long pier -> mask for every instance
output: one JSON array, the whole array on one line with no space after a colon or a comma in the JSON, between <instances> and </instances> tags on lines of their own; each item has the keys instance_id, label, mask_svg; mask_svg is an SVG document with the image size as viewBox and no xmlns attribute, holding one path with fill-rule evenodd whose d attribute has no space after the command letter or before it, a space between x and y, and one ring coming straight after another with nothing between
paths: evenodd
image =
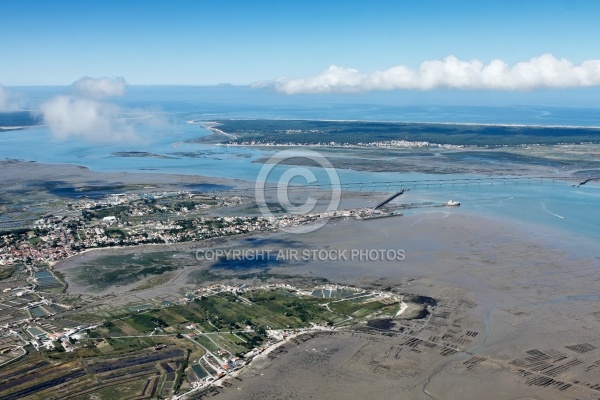
<instances>
[{"instance_id":1,"label":"long pier","mask_svg":"<svg viewBox=\"0 0 600 400\"><path fill-rule=\"evenodd\" d=\"M600 177L598 177L594 178L590 177L584 180L583 180L576 185L572 185L577 187L582 186L586 184L591 181L598 180L600 180Z\"/></svg>"},{"instance_id":2,"label":"long pier","mask_svg":"<svg viewBox=\"0 0 600 400\"><path fill-rule=\"evenodd\" d=\"M388 203L390 202L404 193L406 189L403 189L398 192L394 194L378 204L374 207L374 210L376 210Z\"/></svg>"}]
</instances>

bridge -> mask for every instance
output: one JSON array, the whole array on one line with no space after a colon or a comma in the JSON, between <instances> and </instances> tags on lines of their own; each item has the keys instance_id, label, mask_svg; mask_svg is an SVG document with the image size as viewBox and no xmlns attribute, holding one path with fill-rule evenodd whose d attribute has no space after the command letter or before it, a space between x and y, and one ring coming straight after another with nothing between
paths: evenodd
<instances>
[{"instance_id":1,"label":"bridge","mask_svg":"<svg viewBox=\"0 0 600 400\"><path fill-rule=\"evenodd\" d=\"M333 185L330 183L301 185L295 184L290 184L286 189L290 191L317 190L325 190L338 189L351 191L368 192L397 192L403 189L416 188L441 187L445 186L450 187L474 185L510 185L535 184L579 181L581 177L569 176L523 176L521 177L489 177L467 178L429 179L381 181L377 182L349 182ZM232 193L248 194L250 190L234 188L222 190L227 193ZM276 191L280 189L277 183L267 183L264 187L266 191ZM597 180L600 181L600 177L590 177L572 186L581 186L588 182Z\"/></svg>"},{"instance_id":2,"label":"bridge","mask_svg":"<svg viewBox=\"0 0 600 400\"><path fill-rule=\"evenodd\" d=\"M573 187L580 187L592 181L600 181L600 177L591 177L581 180L581 177L553 175L553 176L492 177L433 179L422 179L412 180L408 179L373 182L353 182L334 185L330 183L301 185L289 185L286 189L291 192L300 192L310 190L325 190L329 191L336 189L354 192L388 193L392 191L393 195L377 205L376 208L381 207L411 188L417 188L424 189L438 187L452 187L474 185L520 185L562 182L577 182L572 184ZM0 215L0 231L27 227L31 226L36 218L20 218L14 219L7 215ZM254 188L226 188L207 191L204 193L211 193L215 195L231 195L254 196ZM264 186L266 192L270 195L275 195L281 188L275 183L268 183Z\"/></svg>"}]
</instances>

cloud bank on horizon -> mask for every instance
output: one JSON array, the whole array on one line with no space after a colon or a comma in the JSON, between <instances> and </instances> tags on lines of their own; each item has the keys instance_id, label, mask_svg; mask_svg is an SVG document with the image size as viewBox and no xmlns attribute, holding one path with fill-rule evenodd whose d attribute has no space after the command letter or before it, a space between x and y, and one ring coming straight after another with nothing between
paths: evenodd
<instances>
[{"instance_id":1,"label":"cloud bank on horizon","mask_svg":"<svg viewBox=\"0 0 600 400\"><path fill-rule=\"evenodd\" d=\"M41 111L44 122L48 124L53 134L57 139L64 140L70 137L76 137L96 142L135 139L135 133L133 126L125 121L121 108L114 104L104 100L111 97L121 96L125 93L126 81L122 78L96 78L84 77L74 82L71 86L73 94L55 96L41 105Z\"/></svg>"},{"instance_id":2,"label":"cloud bank on horizon","mask_svg":"<svg viewBox=\"0 0 600 400\"><path fill-rule=\"evenodd\" d=\"M367 73L351 68L332 66L318 75L305 78L282 78L271 81L254 82L253 87L268 88L287 94L328 93L357 93L371 91L400 90L423 90L446 89L473 90L526 91L547 88L566 88L600 86L600 60L588 60L578 65L566 59L558 59L550 53L526 61L517 63L512 66L496 58L486 65L479 60L463 61L451 55L442 60L426 61L416 70L403 65L399 65L386 70Z\"/></svg>"}]
</instances>

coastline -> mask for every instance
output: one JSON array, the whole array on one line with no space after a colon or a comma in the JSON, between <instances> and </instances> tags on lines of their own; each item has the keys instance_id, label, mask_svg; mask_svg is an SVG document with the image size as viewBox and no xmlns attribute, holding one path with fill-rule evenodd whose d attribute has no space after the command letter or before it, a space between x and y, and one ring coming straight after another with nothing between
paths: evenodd
<instances>
[{"instance_id":1,"label":"coastline","mask_svg":"<svg viewBox=\"0 0 600 400\"><path fill-rule=\"evenodd\" d=\"M191 120L189 121L185 121L189 124L198 125L202 127L211 131L211 134L198 138L185 141L189 143L214 144L220 144L222 140L221 137L224 137L230 140L237 139L237 136L229 133L227 133L222 130L216 127L222 125L221 123L212 121Z\"/></svg>"},{"instance_id":2,"label":"coastline","mask_svg":"<svg viewBox=\"0 0 600 400\"><path fill-rule=\"evenodd\" d=\"M0 179L4 182L25 186L31 181L37 182L46 179L52 181L57 175L62 174L62 182L78 186L127 185L146 185L150 188L154 187L183 187L190 184L210 184L240 188L254 187L254 183L243 179L214 177L195 174L183 174L149 171L96 171L86 166L69 163L54 163L20 160L0 159Z\"/></svg>"},{"instance_id":3,"label":"coastline","mask_svg":"<svg viewBox=\"0 0 600 400\"><path fill-rule=\"evenodd\" d=\"M597 295L596 284L598 272L593 243L584 243L559 229L461 207L460 209L420 210L402 217L362 221L351 219L334 220L310 235L295 235L277 231L210 239L220 246L232 246L250 236L263 238L264 245L284 246L291 249L403 249L407 258L402 261L368 260L352 263L314 260L302 265L290 264L274 267L272 272L290 275L323 277L337 283L377 288L394 287L404 293L429 296L454 305L452 317L470 332L478 332L479 336L464 348L489 361L477 370L478 378L497 379L507 386L509 381L521 393L535 394L537 389L530 387L512 371L499 378L496 365L509 365L510 361L526 357L526 351L559 348L585 341L595 342L580 324L592 324ZM245 373L240 393L226 389L218 398L246 398L253 393L264 394L263 375L270 376L277 369L299 368L292 378L300 384L310 378L319 387L328 388L325 377L334 376L339 380L348 373L356 380L345 384L345 388L322 389L331 399L344 398L351 394L369 395L362 388L370 383L389 387L389 394L401 392L407 396L418 382L429 381L425 389L437 399L456 377L452 374L465 360L458 357L439 360L430 358L389 360L382 371L403 371L408 369L404 362L414 363L411 377L394 372L374 372L365 353L379 355L391 354L390 346L398 346L398 341L390 342L348 332L333 338L315 338L302 347L303 358L291 358L283 354L274 361L261 359ZM201 241L177 244L162 244L88 250L54 266L69 277L73 268L78 268L80 260L110 254L188 250L202 246ZM173 295L179 288L195 286L186 282L186 274L197 266L192 266L171 277L163 287L131 292L142 281L115 289L107 295L120 304L154 298L161 294ZM293 387L300 396L316 395L276 374L282 383L277 390ZM374 204L375 198L365 199L366 192L347 192L345 202L357 201ZM314 367L315 357L327 362L328 368L318 376L309 375L308 369ZM475 391L482 383L469 374L459 378ZM94 294L70 284L67 292ZM245 242L245 246L257 248L255 242ZM463 399L477 399L472 393ZM337 353L330 352L332 348L340 348ZM575 326L572 321L585 321ZM450 365L447 370L439 365Z\"/></svg>"},{"instance_id":4,"label":"coastline","mask_svg":"<svg viewBox=\"0 0 600 400\"><path fill-rule=\"evenodd\" d=\"M576 125L554 124L545 124L523 123L519 124L503 123L491 123L469 122L435 122L423 120L424 121L398 120L364 119L349 119L345 118L341 119L333 118L307 118L277 118L278 121L304 121L327 122L342 122L359 123L363 122L370 123L413 124L444 125L469 126L514 127L554 128L568 128L579 129L581 128L600 129L600 125ZM195 120L191 122L198 123L204 122L209 123L219 123L215 121ZM256 119L269 120L269 118L254 118ZM245 119L249 120L252 118L235 118L238 119ZM217 120L225 121L225 118L221 118Z\"/></svg>"},{"instance_id":5,"label":"coastline","mask_svg":"<svg viewBox=\"0 0 600 400\"><path fill-rule=\"evenodd\" d=\"M324 248L343 250L365 247L355 233L343 239L339 236L345 231L381 226L384 231L394 230L396 239L390 243L390 233L385 234L386 240L372 243L372 248L385 248L394 249L400 246L405 252L410 261L402 263L405 273L420 276L422 272L417 265L421 262L430 262L440 243L455 242L456 238L448 238L448 233L455 229L460 232L469 232L472 238L503 232L505 238L510 237L519 242L526 242L541 248L545 248L572 260L591 260L596 253L595 241L555 228L490 214L460 212L455 210L424 211L391 219L357 220L350 218L329 221L325 226L311 235L295 235L278 230L212 238L201 241L166 244L148 244L88 249L55 263L52 269L64 274L71 293L86 293L87 289L73 281L73 271L87 261L106 256L169 252L191 253L200 249L237 247L256 249L249 239L261 239L267 249L277 250L277 242L295 243L292 248L313 250ZM305 265L285 264L281 267L271 267L271 274L312 274L340 283L357 284L356 278L361 280L360 275L348 274L353 268L340 275L338 271L340 264L325 261L319 264L311 262ZM191 286L184 282L186 275L197 268L210 269L212 263L204 261L179 271L177 288ZM145 282L146 278L119 288L105 289L96 294L106 294L112 291L124 293ZM378 266L385 267L379 275L384 276L391 273L385 263ZM418 255L417 259L410 260L411 254ZM463 252L468 255L469 250L464 248L458 253ZM274 248L269 247L268 243L273 243ZM428 241L420 242L425 236ZM444 225L442 230L437 228Z\"/></svg>"}]
</instances>

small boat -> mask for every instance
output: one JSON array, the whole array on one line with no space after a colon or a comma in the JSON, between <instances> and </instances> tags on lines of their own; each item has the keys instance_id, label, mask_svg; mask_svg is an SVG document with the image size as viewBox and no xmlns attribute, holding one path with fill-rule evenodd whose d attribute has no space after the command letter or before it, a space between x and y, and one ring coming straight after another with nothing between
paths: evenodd
<instances>
[{"instance_id":1,"label":"small boat","mask_svg":"<svg viewBox=\"0 0 600 400\"><path fill-rule=\"evenodd\" d=\"M449 200L446 204L446 206L460 206L461 203L457 201Z\"/></svg>"}]
</instances>

